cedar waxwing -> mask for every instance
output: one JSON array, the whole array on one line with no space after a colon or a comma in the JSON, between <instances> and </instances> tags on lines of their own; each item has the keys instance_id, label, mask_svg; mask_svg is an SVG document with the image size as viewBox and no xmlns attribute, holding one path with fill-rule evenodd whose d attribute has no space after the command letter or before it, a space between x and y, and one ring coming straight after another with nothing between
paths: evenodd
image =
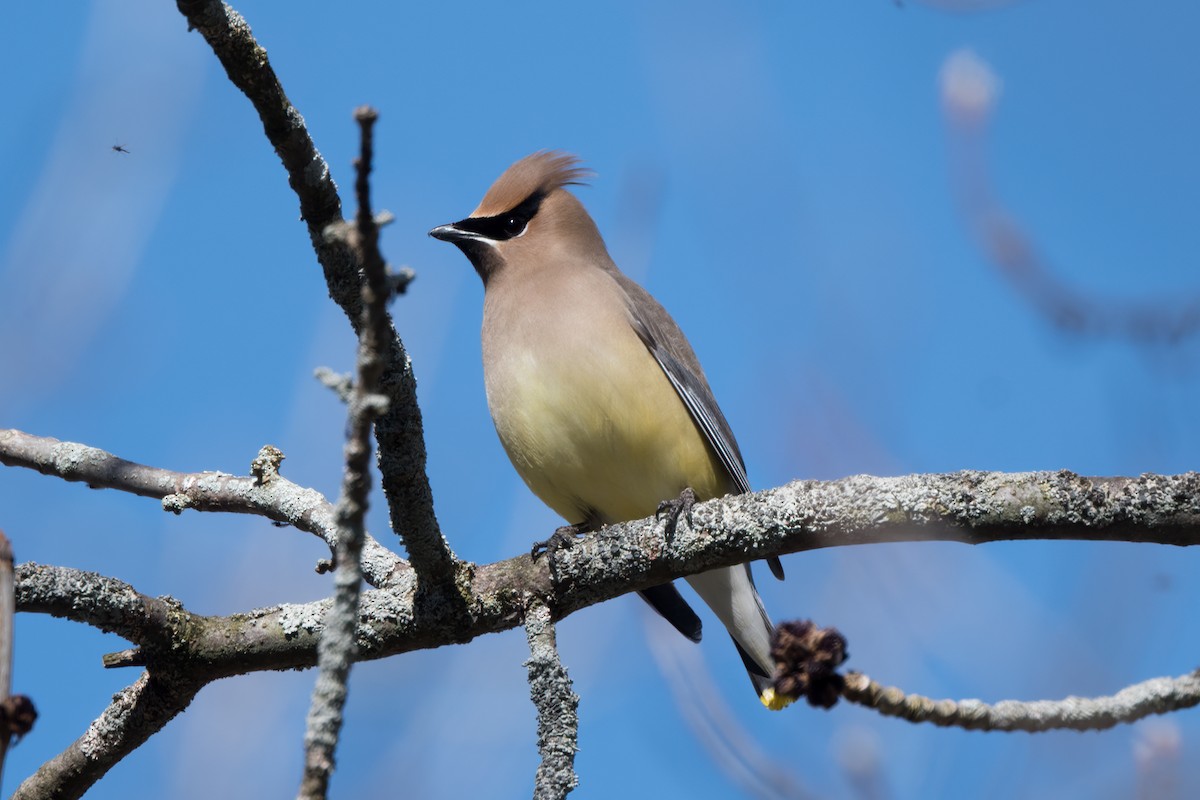
<instances>
[{"instance_id":1,"label":"cedar waxwing","mask_svg":"<svg viewBox=\"0 0 1200 800\"><path fill-rule=\"evenodd\" d=\"M430 230L430 236L455 244L469 259L485 285L482 349L487 401L499 438L518 473L537 496L581 532L653 515L660 505L690 488L699 501L750 490L744 463L730 427L718 407L692 348L672 318L643 288L624 275L611 260L598 229L578 199L564 188L588 176L572 155L540 151L515 163L494 183L468 218ZM770 645L773 630L746 564L694 575L686 579L731 633L760 699L769 708L780 708L791 700L773 693ZM671 583L641 592L655 609L690 639L700 640L701 622ZM782 578L776 559L771 570Z\"/></svg>"}]
</instances>

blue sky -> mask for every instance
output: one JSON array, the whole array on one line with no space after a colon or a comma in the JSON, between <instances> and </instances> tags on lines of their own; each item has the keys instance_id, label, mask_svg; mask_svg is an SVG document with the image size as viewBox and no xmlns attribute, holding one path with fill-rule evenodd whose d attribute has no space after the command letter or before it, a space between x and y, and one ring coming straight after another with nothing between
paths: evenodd
<instances>
[{"instance_id":1,"label":"blue sky","mask_svg":"<svg viewBox=\"0 0 1200 800\"><path fill-rule=\"evenodd\" d=\"M281 4L239 3L342 188L351 187L356 104L380 109L374 198L397 215L382 241L389 260L416 268L418 280L391 310L416 367L438 517L458 554L481 563L517 554L559 523L517 479L496 439L485 404L479 360L480 283L462 255L424 232L466 215L509 162L542 147L577 152L598 176L579 191L619 263L662 301L689 335L742 446L755 488L857 473L1054 469L1101 475L1194 470L1200 437L1200 349L1193 337L1173 346L1059 331L986 256L964 211L938 79L949 56L969 47L1001 82L985 145L991 189L1058 278L1085 296L1173 309L1200 293L1194 262L1200 247L1200 115L1193 97L1195 4L1020 2L982 13L952 13L917 2L618 4ZM70 8L28 3L11 8L2 68L0 231L0 426L91 444L144 464L243 473L262 443L280 446L290 479L336 495L344 411L309 375L317 365L349 370L354 342L325 289L283 172L250 107L170 2L111 1ZM735 654L714 625L700 648L675 639L633 598L578 612L558 626L562 654L582 697L578 797L734 797L768 781L833 798L860 796L851 777L865 769L890 797L1129 797L1153 780L1171 780L1180 797L1200 791L1195 711L1098 734L984 735L906 725L852 707L767 714L754 702ZM853 668L930 697L1041 698L1110 693L1131 682L1196 668L1196 554L1151 546L1026 543L979 547L929 544L847 549L787 557L788 582L759 581L775 618L812 617L846 632ZM519 631L356 668L334 792L340 797L526 797L536 765L534 718L524 679L525 638ZM254 518L164 514L155 502L5 469L0 472L0 521L19 558L98 571L209 614L326 597L332 584L311 569L325 554L314 539ZM311 672L248 676L207 687L184 715L113 771L91 796L289 797L297 784ZM67 622L19 617L15 685L39 704L39 727L9 755L3 791L72 741L134 673L103 671L99 656L124 644ZM680 708L663 674L704 670ZM730 767L699 732L715 723L716 739L741 753ZM376 508L370 527L384 543L394 541Z\"/></svg>"}]
</instances>

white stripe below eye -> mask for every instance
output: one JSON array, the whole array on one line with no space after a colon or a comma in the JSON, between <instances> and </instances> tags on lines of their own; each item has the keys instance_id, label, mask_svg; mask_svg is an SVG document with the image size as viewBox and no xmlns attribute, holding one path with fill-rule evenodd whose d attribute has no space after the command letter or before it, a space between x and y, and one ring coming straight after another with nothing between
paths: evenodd
<instances>
[{"instance_id":1,"label":"white stripe below eye","mask_svg":"<svg viewBox=\"0 0 1200 800\"><path fill-rule=\"evenodd\" d=\"M487 244L493 247L497 246L498 242L495 240L474 232L457 228L456 229L463 238Z\"/></svg>"}]
</instances>

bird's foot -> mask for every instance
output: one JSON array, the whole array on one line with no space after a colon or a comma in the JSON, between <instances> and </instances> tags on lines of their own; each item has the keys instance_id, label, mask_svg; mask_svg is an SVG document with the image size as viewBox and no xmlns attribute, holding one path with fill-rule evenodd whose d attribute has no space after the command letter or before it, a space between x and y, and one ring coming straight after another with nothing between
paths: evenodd
<instances>
[{"instance_id":1,"label":"bird's foot","mask_svg":"<svg viewBox=\"0 0 1200 800\"><path fill-rule=\"evenodd\" d=\"M531 557L535 560L544 552L552 563L559 549L572 547L577 537L587 532L581 525L567 525L558 528L548 539L534 542L531 551Z\"/></svg>"},{"instance_id":2,"label":"bird's foot","mask_svg":"<svg viewBox=\"0 0 1200 800\"><path fill-rule=\"evenodd\" d=\"M666 518L665 533L668 540L675 534L681 516L685 519L688 525L692 526L692 509L697 501L694 491L689 487L685 487L678 498L662 501L659 505L656 512L656 519Z\"/></svg>"}]
</instances>

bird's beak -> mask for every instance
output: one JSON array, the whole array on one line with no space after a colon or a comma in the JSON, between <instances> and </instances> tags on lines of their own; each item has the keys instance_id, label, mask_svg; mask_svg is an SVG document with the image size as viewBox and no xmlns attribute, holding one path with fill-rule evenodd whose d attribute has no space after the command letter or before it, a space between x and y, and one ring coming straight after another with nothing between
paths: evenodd
<instances>
[{"instance_id":1,"label":"bird's beak","mask_svg":"<svg viewBox=\"0 0 1200 800\"><path fill-rule=\"evenodd\" d=\"M461 241L466 238L470 238L470 234L456 227L456 224L445 224L434 228L428 232L428 235L436 239L453 243Z\"/></svg>"}]
</instances>

